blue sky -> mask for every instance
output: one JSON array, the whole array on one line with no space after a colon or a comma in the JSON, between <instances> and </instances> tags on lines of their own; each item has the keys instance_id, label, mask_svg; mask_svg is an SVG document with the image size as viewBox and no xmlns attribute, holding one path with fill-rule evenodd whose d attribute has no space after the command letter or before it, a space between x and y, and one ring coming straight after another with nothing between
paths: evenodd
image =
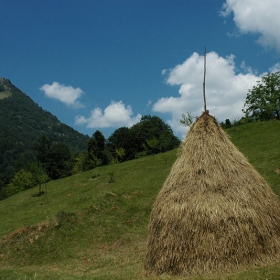
<instances>
[{"instance_id":1,"label":"blue sky","mask_svg":"<svg viewBox=\"0 0 280 280\"><path fill-rule=\"evenodd\" d=\"M242 108L248 91L266 72L280 71L280 23L279 18L280 0L78 0L0 0L0 28L1 32L0 51L0 76L8 79L29 96L40 106L55 115L58 119L84 134L92 135L98 128L107 138L119 127L124 126L130 127L144 115L150 114L158 116L171 126L177 137L183 138L188 128L181 127L178 120L182 113L190 112L195 116L199 116L203 110L202 88L203 80L203 59L204 45L207 49L206 94L207 98L207 110L221 122L228 118L232 120L242 116Z\"/></svg>"}]
</instances>

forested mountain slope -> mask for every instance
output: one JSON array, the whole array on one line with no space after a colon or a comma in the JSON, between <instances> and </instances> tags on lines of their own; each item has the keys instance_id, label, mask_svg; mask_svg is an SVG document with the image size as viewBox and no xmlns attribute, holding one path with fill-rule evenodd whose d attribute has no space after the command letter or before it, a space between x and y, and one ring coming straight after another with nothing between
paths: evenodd
<instances>
[{"instance_id":1,"label":"forested mountain slope","mask_svg":"<svg viewBox=\"0 0 280 280\"><path fill-rule=\"evenodd\" d=\"M0 78L0 164L0 181L10 176L27 162L34 161L35 157L33 149L34 142L43 134L53 141L58 142L64 142L69 148L72 153L78 152L86 148L89 137L80 133L69 126L60 122L54 115L38 106L31 98L11 83L9 79Z\"/></svg>"}]
</instances>

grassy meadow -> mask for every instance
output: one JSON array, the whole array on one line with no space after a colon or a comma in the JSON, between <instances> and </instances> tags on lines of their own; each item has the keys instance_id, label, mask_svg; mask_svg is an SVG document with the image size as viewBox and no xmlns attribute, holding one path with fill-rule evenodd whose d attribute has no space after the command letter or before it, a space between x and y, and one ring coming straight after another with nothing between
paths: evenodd
<instances>
[{"instance_id":1,"label":"grassy meadow","mask_svg":"<svg viewBox=\"0 0 280 280\"><path fill-rule=\"evenodd\" d=\"M142 267L145 255L149 217L153 203L167 176L176 158L177 149L166 153L146 157L122 163L102 167L66 178L49 182L46 186L47 194L42 196L36 196L38 188L29 189L0 202L1 221L0 226L0 279L148 279L266 279L280 279L280 261L269 266L222 275L213 275L195 276L187 278L179 277L147 275ZM280 122L276 121L252 123L232 128L227 130L233 143L246 155L250 162L265 178L276 194L280 196L280 152L279 148L280 130Z\"/></svg>"}]
</instances>

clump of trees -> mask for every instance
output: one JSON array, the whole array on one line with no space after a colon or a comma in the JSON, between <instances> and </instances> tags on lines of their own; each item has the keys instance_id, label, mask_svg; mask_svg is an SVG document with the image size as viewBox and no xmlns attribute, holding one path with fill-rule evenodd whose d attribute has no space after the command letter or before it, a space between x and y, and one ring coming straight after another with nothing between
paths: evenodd
<instances>
[{"instance_id":1,"label":"clump of trees","mask_svg":"<svg viewBox=\"0 0 280 280\"><path fill-rule=\"evenodd\" d=\"M106 140L103 134L98 130L94 133L88 142L88 148L87 152L83 151L75 158L75 163L74 168L75 172L88 170L99 166L118 162L122 162L149 155L164 152L175 148L179 146L180 140L174 136L173 132L170 126L157 116L146 115L141 118L140 122L134 125L130 128L126 127L121 127L115 130L113 134Z\"/></svg>"},{"instance_id":2,"label":"clump of trees","mask_svg":"<svg viewBox=\"0 0 280 280\"><path fill-rule=\"evenodd\" d=\"M0 191L0 200L19 192L38 185L38 195L43 193L42 187L47 181L57 179L95 168L99 166L131 160L137 158L168 151L179 146L180 140L174 136L173 132L170 126L157 116L146 115L141 118L140 122L130 127L121 127L115 130L113 134L107 139L104 136L99 130L95 131L88 141L87 145L87 149L73 155L66 144L61 142L56 142L44 135L38 138L34 144L33 149L36 156L36 160L25 164L25 167L16 172L12 180L7 183Z\"/></svg>"},{"instance_id":3,"label":"clump of trees","mask_svg":"<svg viewBox=\"0 0 280 280\"><path fill-rule=\"evenodd\" d=\"M0 199L3 199L21 191L37 186L39 187L38 191L38 195L40 195L44 193L42 186L44 184L48 181L50 180L48 176L40 163L29 163L25 169L21 169L16 173L15 174L11 182L5 187L1 189L0 195Z\"/></svg>"}]
</instances>

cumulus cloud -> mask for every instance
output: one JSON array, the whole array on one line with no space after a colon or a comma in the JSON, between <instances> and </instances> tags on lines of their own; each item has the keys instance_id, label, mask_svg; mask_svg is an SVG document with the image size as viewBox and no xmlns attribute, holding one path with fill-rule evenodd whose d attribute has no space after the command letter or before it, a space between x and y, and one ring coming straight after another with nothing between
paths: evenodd
<instances>
[{"instance_id":1,"label":"cumulus cloud","mask_svg":"<svg viewBox=\"0 0 280 280\"><path fill-rule=\"evenodd\" d=\"M279 32L280 28L279 14L280 6L280 1L276 0L226 0L226 3L224 3L222 8L221 15L225 17L232 13L233 13L234 17L234 21L237 26L242 33L250 33L259 34L258 43L266 47L270 47L274 48L280 52L280 36Z\"/></svg>"},{"instance_id":2,"label":"cumulus cloud","mask_svg":"<svg viewBox=\"0 0 280 280\"><path fill-rule=\"evenodd\" d=\"M248 89L252 88L261 77L254 74L251 68L243 62L238 69L245 70L244 73L236 73L237 69L234 62L234 55L230 55L224 58L213 52L209 52L207 56L206 87L206 98L207 108L213 116L215 116L219 121L223 121L228 118L229 119L239 118L243 115L241 111L243 107ZM194 116L200 116L203 111L203 80L204 56L194 52L187 60L171 69L162 72L166 75L166 84L173 86L179 86L179 95L159 99L153 106L153 111L163 113L169 113L171 117L168 122L176 134L181 134L183 138L188 128L182 127L178 121L184 113L190 112Z\"/></svg>"},{"instance_id":3,"label":"cumulus cloud","mask_svg":"<svg viewBox=\"0 0 280 280\"><path fill-rule=\"evenodd\" d=\"M122 101L116 102L112 101L110 105L105 108L104 113L100 108L96 108L91 111L91 117L87 118L83 116L76 116L75 121L76 124L81 124L85 125L89 128L106 128L110 127L117 128L123 126L130 127L134 124L140 121L142 115L138 114L137 116L133 117L133 112L131 106L126 106Z\"/></svg>"},{"instance_id":4,"label":"cumulus cloud","mask_svg":"<svg viewBox=\"0 0 280 280\"><path fill-rule=\"evenodd\" d=\"M269 68L269 72L274 73L280 71L280 63L277 63L275 64L271 67Z\"/></svg>"},{"instance_id":5,"label":"cumulus cloud","mask_svg":"<svg viewBox=\"0 0 280 280\"><path fill-rule=\"evenodd\" d=\"M79 88L74 88L71 86L66 86L57 82L53 82L53 84L49 85L50 84L46 84L41 87L40 86L40 90L44 91L46 96L50 98L56 99L69 106L76 108L80 108L84 107L77 99L81 97L81 96L84 92Z\"/></svg>"}]
</instances>

